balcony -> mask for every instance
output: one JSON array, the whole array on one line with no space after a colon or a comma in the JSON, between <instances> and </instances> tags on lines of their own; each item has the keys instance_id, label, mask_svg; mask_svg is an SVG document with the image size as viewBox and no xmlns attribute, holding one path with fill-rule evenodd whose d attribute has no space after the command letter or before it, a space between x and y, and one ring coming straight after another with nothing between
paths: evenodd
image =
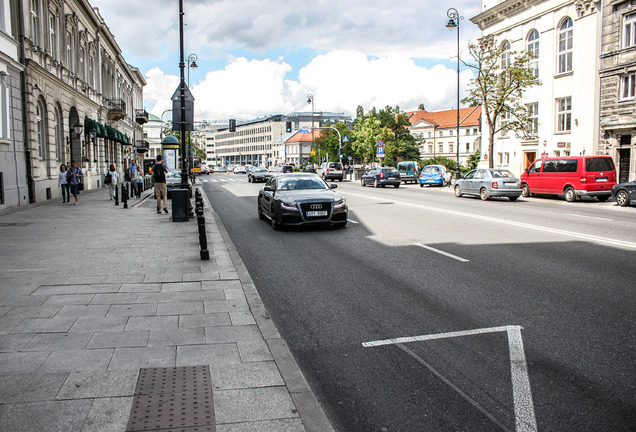
<instances>
[{"instance_id":1,"label":"balcony","mask_svg":"<svg viewBox=\"0 0 636 432\"><path fill-rule=\"evenodd\" d=\"M125 102L121 99L105 99L106 107L108 110L108 120L113 121L123 120L126 116L126 106Z\"/></svg>"},{"instance_id":2,"label":"balcony","mask_svg":"<svg viewBox=\"0 0 636 432\"><path fill-rule=\"evenodd\" d=\"M149 121L149 117L148 112L144 109L139 109L135 110L135 120L138 124L142 125L148 122Z\"/></svg>"}]
</instances>

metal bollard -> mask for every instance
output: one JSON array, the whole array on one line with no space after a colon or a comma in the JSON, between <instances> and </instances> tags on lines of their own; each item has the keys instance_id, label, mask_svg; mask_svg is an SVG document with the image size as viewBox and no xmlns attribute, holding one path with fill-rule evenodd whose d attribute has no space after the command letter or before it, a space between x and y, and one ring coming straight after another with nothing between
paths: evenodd
<instances>
[{"instance_id":1,"label":"metal bollard","mask_svg":"<svg viewBox=\"0 0 636 432\"><path fill-rule=\"evenodd\" d=\"M119 204L119 191L118 193L119 188L115 185L114 190L115 194L115 205L118 206Z\"/></svg>"},{"instance_id":2,"label":"metal bollard","mask_svg":"<svg viewBox=\"0 0 636 432\"><path fill-rule=\"evenodd\" d=\"M121 189L122 201L125 209L129 208L128 207L127 200L128 195L128 191L126 186L122 184Z\"/></svg>"},{"instance_id":3,"label":"metal bollard","mask_svg":"<svg viewBox=\"0 0 636 432\"><path fill-rule=\"evenodd\" d=\"M199 236L200 250L200 256L201 260L209 260L209 251L207 248L207 239L205 225L205 219L203 215L203 208L199 208L197 212L197 220Z\"/></svg>"}]
</instances>

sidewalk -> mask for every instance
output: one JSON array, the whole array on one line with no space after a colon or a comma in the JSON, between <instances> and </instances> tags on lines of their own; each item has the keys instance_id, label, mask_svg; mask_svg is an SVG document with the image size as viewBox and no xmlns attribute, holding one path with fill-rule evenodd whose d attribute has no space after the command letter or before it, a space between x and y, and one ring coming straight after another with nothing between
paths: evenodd
<instances>
[{"instance_id":1,"label":"sidewalk","mask_svg":"<svg viewBox=\"0 0 636 432\"><path fill-rule=\"evenodd\" d=\"M22 209L0 212L0 431L107 431L144 430L269 431L332 431L331 426L289 351L266 312L253 283L229 237L206 201L206 224L210 261L200 260L196 219L185 222L171 222L171 214L156 214L156 203L147 190L140 200L129 200L127 209L109 200L106 188L81 193L79 206L54 200Z\"/></svg>"}]
</instances>

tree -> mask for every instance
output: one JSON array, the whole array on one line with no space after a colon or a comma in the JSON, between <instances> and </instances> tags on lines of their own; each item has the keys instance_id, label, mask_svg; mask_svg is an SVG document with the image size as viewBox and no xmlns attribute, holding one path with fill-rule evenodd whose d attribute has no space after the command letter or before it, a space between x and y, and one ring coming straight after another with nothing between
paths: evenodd
<instances>
[{"instance_id":1,"label":"tree","mask_svg":"<svg viewBox=\"0 0 636 432\"><path fill-rule=\"evenodd\" d=\"M518 135L527 136L529 127L527 106L523 102L523 96L526 90L532 86L541 84L529 67L529 61L535 56L531 53L526 51L519 52L511 51L508 43L497 46L494 37L489 36L481 39L479 45L469 44L469 52L472 60L468 62L461 60L463 64L476 72L476 78L472 79L468 87L469 95L461 102L476 106L482 105L482 114L486 120L489 132L488 143L489 167L494 168L493 155L495 134L513 131Z\"/></svg>"}]
</instances>

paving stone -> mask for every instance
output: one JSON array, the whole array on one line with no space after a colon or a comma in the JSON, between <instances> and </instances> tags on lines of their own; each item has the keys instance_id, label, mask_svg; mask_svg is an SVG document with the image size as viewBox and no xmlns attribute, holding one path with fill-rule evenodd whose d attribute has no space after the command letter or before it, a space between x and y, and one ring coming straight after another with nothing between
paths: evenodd
<instances>
[{"instance_id":1,"label":"paving stone","mask_svg":"<svg viewBox=\"0 0 636 432\"><path fill-rule=\"evenodd\" d=\"M95 371L106 370L113 353L113 349L97 349L93 350L70 350L56 351L51 353L37 371L41 373L61 372L84 371Z\"/></svg>"},{"instance_id":2,"label":"paving stone","mask_svg":"<svg viewBox=\"0 0 636 432\"><path fill-rule=\"evenodd\" d=\"M0 352L10 352L19 351L29 343L34 336L34 334L0 334Z\"/></svg>"},{"instance_id":3,"label":"paving stone","mask_svg":"<svg viewBox=\"0 0 636 432\"><path fill-rule=\"evenodd\" d=\"M201 291L201 282L190 282L168 283L161 283L161 292L169 292L192 291Z\"/></svg>"},{"instance_id":4,"label":"paving stone","mask_svg":"<svg viewBox=\"0 0 636 432\"><path fill-rule=\"evenodd\" d=\"M48 356L49 352L12 352L8 353L0 353L0 375L26 374L33 373L39 368Z\"/></svg>"},{"instance_id":5,"label":"paving stone","mask_svg":"<svg viewBox=\"0 0 636 432\"><path fill-rule=\"evenodd\" d=\"M143 303L141 304L115 304L111 306L106 316L110 318L120 316L128 316L126 317L141 316L143 317L148 316L154 316L156 313L157 305L153 303Z\"/></svg>"},{"instance_id":6,"label":"paving stone","mask_svg":"<svg viewBox=\"0 0 636 432\"><path fill-rule=\"evenodd\" d=\"M176 349L173 347L169 348L116 348L112 359L107 370L137 370L141 368L158 367L174 367L176 358Z\"/></svg>"},{"instance_id":7,"label":"paving stone","mask_svg":"<svg viewBox=\"0 0 636 432\"><path fill-rule=\"evenodd\" d=\"M147 346L150 347L163 347L183 345L196 345L205 344L205 332L204 328L179 328L177 329L165 329L151 330Z\"/></svg>"},{"instance_id":8,"label":"paving stone","mask_svg":"<svg viewBox=\"0 0 636 432\"><path fill-rule=\"evenodd\" d=\"M214 404L215 416L218 423L234 423L291 418L298 418L295 408L289 395L285 387L271 387L267 388L263 388L228 390L219 390L214 392Z\"/></svg>"},{"instance_id":9,"label":"paving stone","mask_svg":"<svg viewBox=\"0 0 636 432\"><path fill-rule=\"evenodd\" d=\"M285 419L238 423L226 424L218 424L216 427L216 432L260 432L265 431L288 432L306 432L302 422L298 417L293 419Z\"/></svg>"},{"instance_id":10,"label":"paving stone","mask_svg":"<svg viewBox=\"0 0 636 432\"><path fill-rule=\"evenodd\" d=\"M178 329L178 316L152 316L150 317L130 317L124 331L145 330L159 330Z\"/></svg>"},{"instance_id":11,"label":"paving stone","mask_svg":"<svg viewBox=\"0 0 636 432\"><path fill-rule=\"evenodd\" d=\"M122 316L122 317L116 316L118 317L109 317L105 318L99 317L79 317L68 331L71 332L95 332L99 331L103 332L118 331L123 332L129 317Z\"/></svg>"},{"instance_id":12,"label":"paving stone","mask_svg":"<svg viewBox=\"0 0 636 432\"><path fill-rule=\"evenodd\" d=\"M0 430L4 431L19 432L31 432L36 431L59 432L77 431L80 430L92 404L92 400L74 400L70 401L53 401L26 403L21 403L5 405L0 417Z\"/></svg>"},{"instance_id":13,"label":"paving stone","mask_svg":"<svg viewBox=\"0 0 636 432\"><path fill-rule=\"evenodd\" d=\"M238 342L237 345L242 362L253 362L266 361L273 360L273 357L266 342L262 340L261 341L245 342Z\"/></svg>"},{"instance_id":14,"label":"paving stone","mask_svg":"<svg viewBox=\"0 0 636 432\"><path fill-rule=\"evenodd\" d=\"M204 306L202 300L197 302L166 303L161 303L157 305L157 315L182 315L201 314L204 310Z\"/></svg>"},{"instance_id":15,"label":"paving stone","mask_svg":"<svg viewBox=\"0 0 636 432\"><path fill-rule=\"evenodd\" d=\"M93 294L102 293L115 293L119 291L121 284L115 283L106 283L102 284L83 285L77 290L76 294L85 293L95 293Z\"/></svg>"},{"instance_id":16,"label":"paving stone","mask_svg":"<svg viewBox=\"0 0 636 432\"><path fill-rule=\"evenodd\" d=\"M249 311L249 307L247 301L244 299L229 299L231 300L211 301L204 301L205 313L229 312L244 311Z\"/></svg>"},{"instance_id":17,"label":"paving stone","mask_svg":"<svg viewBox=\"0 0 636 432\"><path fill-rule=\"evenodd\" d=\"M238 299L245 300L246 298L245 294L242 288L237 288L239 289L224 289L223 291L227 300L236 299Z\"/></svg>"},{"instance_id":18,"label":"paving stone","mask_svg":"<svg viewBox=\"0 0 636 432\"><path fill-rule=\"evenodd\" d=\"M160 292L161 288L161 283L146 283L148 284L140 283L125 283L121 285L119 292L122 293L131 293L154 292Z\"/></svg>"},{"instance_id":19,"label":"paving stone","mask_svg":"<svg viewBox=\"0 0 636 432\"><path fill-rule=\"evenodd\" d=\"M110 305L121 304L127 304L136 303L138 295L137 293L109 293L107 294L96 294L92 300L91 304L106 304Z\"/></svg>"},{"instance_id":20,"label":"paving stone","mask_svg":"<svg viewBox=\"0 0 636 432\"><path fill-rule=\"evenodd\" d=\"M207 327L205 330L207 343L229 343L244 342L261 341L263 338L257 326L253 325L251 326L241 326L219 327Z\"/></svg>"},{"instance_id":21,"label":"paving stone","mask_svg":"<svg viewBox=\"0 0 636 432\"><path fill-rule=\"evenodd\" d=\"M12 375L7 375L2 377L2 385L0 385L0 404L5 404L23 402L32 402L53 400L62 387L68 376L68 373L37 374Z\"/></svg>"},{"instance_id":22,"label":"paving stone","mask_svg":"<svg viewBox=\"0 0 636 432\"><path fill-rule=\"evenodd\" d=\"M213 313L186 315L179 315L179 327L182 328L210 327L223 326L231 326L231 322L229 313L221 312L223 313Z\"/></svg>"},{"instance_id":23,"label":"paving stone","mask_svg":"<svg viewBox=\"0 0 636 432\"><path fill-rule=\"evenodd\" d=\"M202 282L202 289L207 290L222 290L235 289L242 290L241 282L238 280L220 280L216 281L212 280L213 281L206 281Z\"/></svg>"},{"instance_id":24,"label":"paving stone","mask_svg":"<svg viewBox=\"0 0 636 432\"><path fill-rule=\"evenodd\" d=\"M174 292L160 293L139 293L138 303L174 303L196 301L209 301L224 300L225 296L222 292L206 291L199 290L199 291Z\"/></svg>"},{"instance_id":25,"label":"paving stone","mask_svg":"<svg viewBox=\"0 0 636 432\"><path fill-rule=\"evenodd\" d=\"M250 325L255 325L256 321L250 312L230 312L230 318L233 326Z\"/></svg>"},{"instance_id":26,"label":"paving stone","mask_svg":"<svg viewBox=\"0 0 636 432\"><path fill-rule=\"evenodd\" d=\"M87 346L88 349L103 348L136 347L145 347L147 344L149 335L149 331L126 331L124 332L100 332L94 333Z\"/></svg>"},{"instance_id":27,"label":"paving stone","mask_svg":"<svg viewBox=\"0 0 636 432\"><path fill-rule=\"evenodd\" d=\"M98 398L126 396L133 396L138 376L138 370L118 370L114 371L82 372L75 372L65 375L65 379L55 398L59 400L66 399L75 399Z\"/></svg>"},{"instance_id":28,"label":"paving stone","mask_svg":"<svg viewBox=\"0 0 636 432\"><path fill-rule=\"evenodd\" d=\"M53 305L86 305L90 303L94 296L94 294L60 294L58 295L51 295L43 304L44 306Z\"/></svg>"},{"instance_id":29,"label":"paving stone","mask_svg":"<svg viewBox=\"0 0 636 432\"><path fill-rule=\"evenodd\" d=\"M53 332L58 333L63 332L67 332L74 323L77 318L69 317L55 317L53 318L31 318L23 320L12 332L15 333L40 333Z\"/></svg>"},{"instance_id":30,"label":"paving stone","mask_svg":"<svg viewBox=\"0 0 636 432\"><path fill-rule=\"evenodd\" d=\"M220 279L220 275L218 271L205 271L207 272L191 273L183 273L182 278L183 282L194 281L205 281L218 280Z\"/></svg>"},{"instance_id":31,"label":"paving stone","mask_svg":"<svg viewBox=\"0 0 636 432\"><path fill-rule=\"evenodd\" d=\"M71 284L96 284L105 283L107 276L105 275L94 276L86 275L82 275L80 276L72 276L66 279L66 283ZM80 259L76 261L81 261Z\"/></svg>"},{"instance_id":32,"label":"paving stone","mask_svg":"<svg viewBox=\"0 0 636 432\"><path fill-rule=\"evenodd\" d=\"M65 305L61 309L56 316L59 317L83 317L90 316L101 317L105 317L110 307L109 305Z\"/></svg>"},{"instance_id":33,"label":"paving stone","mask_svg":"<svg viewBox=\"0 0 636 432\"><path fill-rule=\"evenodd\" d=\"M42 285L30 294L39 296L42 295L49 296L59 294L74 294L80 287L80 285Z\"/></svg>"},{"instance_id":34,"label":"paving stone","mask_svg":"<svg viewBox=\"0 0 636 432\"><path fill-rule=\"evenodd\" d=\"M125 431L133 402L134 397L118 397L116 398L106 398L94 400L87 417L82 428L82 432L102 432Z\"/></svg>"},{"instance_id":35,"label":"paving stone","mask_svg":"<svg viewBox=\"0 0 636 432\"><path fill-rule=\"evenodd\" d=\"M240 358L236 344L229 343L225 344L217 344L198 345L180 346L177 347L177 367L182 366L217 365L237 364L240 363Z\"/></svg>"},{"instance_id":36,"label":"paving stone","mask_svg":"<svg viewBox=\"0 0 636 432\"><path fill-rule=\"evenodd\" d=\"M259 362L243 363L227 365L219 365L213 362L210 366L210 376L215 390L221 389L222 390L244 388L284 386L285 384L274 361L268 361L266 362Z\"/></svg>"},{"instance_id":37,"label":"paving stone","mask_svg":"<svg viewBox=\"0 0 636 432\"><path fill-rule=\"evenodd\" d=\"M49 333L45 334L37 334L22 351L54 351L80 349L84 349L88 343L91 337L91 335L87 333Z\"/></svg>"}]
</instances>

